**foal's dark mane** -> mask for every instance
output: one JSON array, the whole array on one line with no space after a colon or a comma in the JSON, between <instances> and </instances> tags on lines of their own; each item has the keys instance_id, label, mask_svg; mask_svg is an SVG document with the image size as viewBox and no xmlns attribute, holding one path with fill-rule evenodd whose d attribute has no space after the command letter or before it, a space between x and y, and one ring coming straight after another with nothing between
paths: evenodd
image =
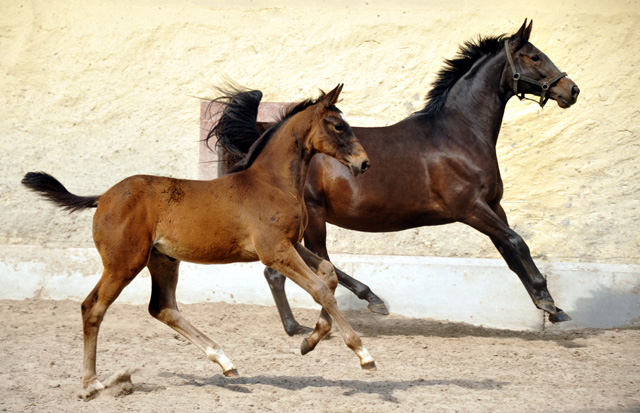
<instances>
[{"instance_id":1,"label":"foal's dark mane","mask_svg":"<svg viewBox=\"0 0 640 413\"><path fill-rule=\"evenodd\" d=\"M506 35L501 35L497 36L485 37L479 36L477 41L467 41L460 47L457 55L452 59L446 59L444 68L439 72L432 88L427 95L427 102L425 108L416 113L435 113L442 109L446 101L449 92L455 83L481 58L487 55L496 53L502 48Z\"/></svg>"},{"instance_id":2,"label":"foal's dark mane","mask_svg":"<svg viewBox=\"0 0 640 413\"><path fill-rule=\"evenodd\" d=\"M223 102L225 106L220 120L208 134L205 142L208 147L211 138L216 139L216 147L220 147L237 156L242 156L241 160L228 169L228 173L238 172L249 168L275 134L281 125L296 114L315 104L324 97L324 93L316 99L309 99L290 105L282 110L278 118L271 127L260 136L256 123L258 107L263 94L257 90L250 91L234 89L212 102Z\"/></svg>"}]
</instances>

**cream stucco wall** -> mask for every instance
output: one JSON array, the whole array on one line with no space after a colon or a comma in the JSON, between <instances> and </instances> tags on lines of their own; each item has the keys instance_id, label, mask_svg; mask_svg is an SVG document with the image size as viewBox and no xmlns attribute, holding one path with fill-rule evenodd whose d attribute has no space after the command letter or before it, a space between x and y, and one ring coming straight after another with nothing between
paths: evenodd
<instances>
[{"instance_id":1,"label":"cream stucco wall","mask_svg":"<svg viewBox=\"0 0 640 413\"><path fill-rule=\"evenodd\" d=\"M637 41L640 37L640 1L529 2L409 1L319 1L313 2L281 1L276 8L266 1L143 0L133 1L31 1L5 0L0 3L0 142L2 154L0 173L0 244L28 244L59 248L91 246L91 212L64 214L18 185L24 173L38 169L54 174L75 194L98 194L126 176L140 173L198 178L199 97L211 96L211 86L229 79L264 91L266 101L295 101L345 82L340 107L355 126L390 125L422 107L431 83L445 58L453 57L460 43L480 35L513 33L527 16L535 21L531 40L580 86L582 93L576 106L564 111L551 102L543 111L533 102L510 101L497 147L505 186L504 205L513 227L526 239L536 260L640 264L640 185L639 172L640 58ZM492 258L499 256L487 238L457 223L446 227L416 229L395 234L364 235L331 228L329 252Z\"/></svg>"}]
</instances>

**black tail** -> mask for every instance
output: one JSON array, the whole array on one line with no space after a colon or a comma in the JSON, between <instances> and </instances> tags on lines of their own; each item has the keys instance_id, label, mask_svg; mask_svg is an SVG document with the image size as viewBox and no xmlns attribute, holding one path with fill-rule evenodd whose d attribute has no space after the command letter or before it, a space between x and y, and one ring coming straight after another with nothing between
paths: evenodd
<instances>
[{"instance_id":1,"label":"black tail","mask_svg":"<svg viewBox=\"0 0 640 413\"><path fill-rule=\"evenodd\" d=\"M224 95L212 101L225 104L219 121L208 134L205 142L209 147L209 140L214 139L218 148L222 148L226 151L237 156L242 157L248 153L251 146L261 135L259 131L257 123L258 107L263 95L259 90L246 90L236 87L230 87L227 89L218 88L218 91Z\"/></svg>"},{"instance_id":2,"label":"black tail","mask_svg":"<svg viewBox=\"0 0 640 413\"><path fill-rule=\"evenodd\" d=\"M84 197L75 195L69 192L59 181L49 174L42 172L28 172L22 180L21 183L31 190L36 192L47 199L53 202L64 209L72 212L83 209L97 207L100 196L90 196Z\"/></svg>"}]
</instances>

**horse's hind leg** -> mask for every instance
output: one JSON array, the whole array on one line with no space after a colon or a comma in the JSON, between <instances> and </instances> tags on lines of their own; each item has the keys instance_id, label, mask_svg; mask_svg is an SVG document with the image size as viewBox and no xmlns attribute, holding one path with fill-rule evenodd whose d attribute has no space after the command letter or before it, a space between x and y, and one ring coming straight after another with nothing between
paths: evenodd
<instances>
[{"instance_id":1,"label":"horse's hind leg","mask_svg":"<svg viewBox=\"0 0 640 413\"><path fill-rule=\"evenodd\" d=\"M149 312L155 318L161 321L185 337L203 351L209 359L220 365L223 370L223 374L228 377L237 377L238 373L230 360L225 354L218 344L214 342L188 322L181 314L178 309L175 294L178 278L178 274L180 261L175 260L153 249L147 265L152 279L152 290L149 308Z\"/></svg>"},{"instance_id":2,"label":"horse's hind leg","mask_svg":"<svg viewBox=\"0 0 640 413\"><path fill-rule=\"evenodd\" d=\"M565 312L556 307L547 287L546 281L531 258L529 249L525 242L519 235L509 228L506 215L499 204L492 209L486 204L477 205L475 213L464 222L489 236L494 244L505 260L510 269L516 273L530 295L535 305L549 314L549 319L553 322L566 321L571 319Z\"/></svg>"}]
</instances>

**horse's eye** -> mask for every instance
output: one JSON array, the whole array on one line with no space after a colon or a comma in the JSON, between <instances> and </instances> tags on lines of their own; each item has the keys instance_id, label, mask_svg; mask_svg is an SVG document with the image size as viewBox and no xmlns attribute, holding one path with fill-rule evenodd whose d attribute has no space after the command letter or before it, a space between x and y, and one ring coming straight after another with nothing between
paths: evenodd
<instances>
[{"instance_id":1,"label":"horse's eye","mask_svg":"<svg viewBox=\"0 0 640 413\"><path fill-rule=\"evenodd\" d=\"M536 62L540 61L540 57L537 55L533 55L532 57L531 55L531 60L535 62Z\"/></svg>"},{"instance_id":2,"label":"horse's eye","mask_svg":"<svg viewBox=\"0 0 640 413\"><path fill-rule=\"evenodd\" d=\"M344 125L342 123L341 123L334 124L334 127L336 131L341 132L344 130Z\"/></svg>"}]
</instances>

